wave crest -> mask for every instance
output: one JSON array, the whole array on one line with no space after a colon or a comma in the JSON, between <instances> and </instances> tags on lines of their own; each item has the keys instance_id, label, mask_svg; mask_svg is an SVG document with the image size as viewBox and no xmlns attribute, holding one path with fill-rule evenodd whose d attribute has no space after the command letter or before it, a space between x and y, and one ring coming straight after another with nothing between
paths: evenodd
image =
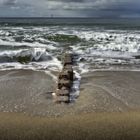
<instances>
[{"instance_id":1,"label":"wave crest","mask_svg":"<svg viewBox=\"0 0 140 140\"><path fill-rule=\"evenodd\" d=\"M38 49L32 49L30 50L13 51L10 51L4 52L0 54L0 60L1 64L3 62L16 62L25 63L34 62L47 61L52 60L52 56L48 54L46 50L44 49L45 50L40 49L42 50Z\"/></svg>"}]
</instances>

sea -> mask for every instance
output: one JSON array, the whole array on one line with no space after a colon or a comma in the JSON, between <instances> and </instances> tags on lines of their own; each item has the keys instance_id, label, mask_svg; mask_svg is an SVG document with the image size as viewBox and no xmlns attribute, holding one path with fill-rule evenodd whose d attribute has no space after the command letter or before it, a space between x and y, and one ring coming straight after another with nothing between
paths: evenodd
<instances>
[{"instance_id":1,"label":"sea","mask_svg":"<svg viewBox=\"0 0 140 140\"><path fill-rule=\"evenodd\" d=\"M51 74L55 71L59 72L62 68L62 57L65 52L69 52L74 54L76 63L75 70L80 74L86 73L91 71L104 70L132 70L140 71L140 19L118 19L84 18L57 18L51 17L53 18L0 18L0 70L27 69L38 70L42 70L46 71Z\"/></svg>"}]
</instances>

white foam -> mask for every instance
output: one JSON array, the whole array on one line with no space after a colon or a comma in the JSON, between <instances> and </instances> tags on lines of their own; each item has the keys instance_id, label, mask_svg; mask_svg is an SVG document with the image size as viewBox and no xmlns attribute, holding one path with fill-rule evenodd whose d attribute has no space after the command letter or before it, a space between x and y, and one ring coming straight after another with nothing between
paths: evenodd
<instances>
[{"instance_id":1,"label":"white foam","mask_svg":"<svg viewBox=\"0 0 140 140\"><path fill-rule=\"evenodd\" d=\"M58 42L49 41L46 36L58 34L71 35L75 35L79 37L82 41L77 43L72 46L70 46L73 52L77 54L82 58L84 58L84 62L79 62L79 69L80 73L84 73L88 72L91 68L92 64L99 65L123 64L127 64L138 65L140 64L140 60L136 60L134 56L140 55L140 31L128 30L122 31L124 30L108 30L104 29L100 30L100 28L84 27L65 26L35 27L0 27L0 45L5 46L11 46L10 48L15 46L19 47L18 50L10 50L0 52L0 56L5 55L12 57L18 55L24 51L30 51L31 54L36 61L40 59L44 61L45 57L49 56L53 56L53 60L46 60L45 62L31 62L25 66L26 65L21 65L21 67L28 67L36 69L45 69L58 71L61 67L61 62L57 60L56 56L53 55L63 51L61 46L57 47L54 46L59 46ZM20 43L15 41L17 37L22 37L23 35L23 39ZM21 49L20 46L24 46L28 49ZM10 64L14 66L14 63ZM34 41L32 42L29 41Z\"/></svg>"},{"instance_id":2,"label":"white foam","mask_svg":"<svg viewBox=\"0 0 140 140\"><path fill-rule=\"evenodd\" d=\"M79 69L81 74L86 73L90 72L89 71L89 66L83 63L79 63Z\"/></svg>"},{"instance_id":3,"label":"white foam","mask_svg":"<svg viewBox=\"0 0 140 140\"><path fill-rule=\"evenodd\" d=\"M76 71L74 71L74 79L71 93L70 94L70 99L71 101L75 101L78 96L79 96L80 92L80 86L81 78L80 74Z\"/></svg>"},{"instance_id":4,"label":"white foam","mask_svg":"<svg viewBox=\"0 0 140 140\"><path fill-rule=\"evenodd\" d=\"M24 50L17 50L9 51L5 50L0 52L0 56L4 56L5 55L10 57L14 56L19 53L23 51Z\"/></svg>"},{"instance_id":5,"label":"white foam","mask_svg":"<svg viewBox=\"0 0 140 140\"><path fill-rule=\"evenodd\" d=\"M21 42L8 41L4 41L0 39L0 45L11 46L20 46L18 47L23 46L34 47L39 48L37 47L42 48L46 48L50 50L55 50L56 48L52 45L48 44L50 45L43 44L36 42L33 43Z\"/></svg>"},{"instance_id":6,"label":"white foam","mask_svg":"<svg viewBox=\"0 0 140 140\"><path fill-rule=\"evenodd\" d=\"M134 52L138 52L140 49L140 33L131 32L131 30L129 33L123 32L119 32L113 31L117 33L108 32L109 31L105 31L107 30L101 32L97 31L84 31L76 32L79 38L84 39L87 41L92 42L93 42L94 45L90 47L96 48L95 47L99 50L119 50L123 52L123 51Z\"/></svg>"},{"instance_id":7,"label":"white foam","mask_svg":"<svg viewBox=\"0 0 140 140\"><path fill-rule=\"evenodd\" d=\"M55 81L57 81L57 76L53 74L49 71L45 71L46 74L50 75L53 79ZM54 94L55 94L55 93L54 92ZM54 96L54 95L53 94L53 96Z\"/></svg>"},{"instance_id":8,"label":"white foam","mask_svg":"<svg viewBox=\"0 0 140 140\"><path fill-rule=\"evenodd\" d=\"M34 67L40 69L45 69L43 70L47 69L46 70L56 71L60 71L62 69L62 65L60 61L56 58L53 58L52 60L41 62L32 62L28 63L30 64Z\"/></svg>"}]
</instances>

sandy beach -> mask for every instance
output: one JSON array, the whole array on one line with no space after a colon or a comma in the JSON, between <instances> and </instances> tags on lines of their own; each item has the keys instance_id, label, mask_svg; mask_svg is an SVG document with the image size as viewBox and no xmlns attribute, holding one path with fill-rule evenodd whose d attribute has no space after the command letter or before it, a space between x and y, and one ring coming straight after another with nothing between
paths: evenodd
<instances>
[{"instance_id":1,"label":"sandy beach","mask_svg":"<svg viewBox=\"0 0 140 140\"><path fill-rule=\"evenodd\" d=\"M140 81L140 72L129 71L108 71L92 72L87 74L83 74L82 76L80 88L80 95L74 103L68 104L55 104L52 99L52 96L50 92L54 90L56 83L51 76L47 75L45 72L28 70L12 70L8 71L1 71L0 74L0 112L17 112L38 116L56 117L60 116L86 113L99 112L113 112L135 110L139 110L140 106L140 93L139 95L140 87L139 85Z\"/></svg>"},{"instance_id":2,"label":"sandy beach","mask_svg":"<svg viewBox=\"0 0 140 140\"><path fill-rule=\"evenodd\" d=\"M15 0L0 0L1 13L0 24L0 140L92 140L140 140L140 22L138 10L138 0L131 2L112 1L102 0L80 0L76 1L70 0L66 1L62 0L57 1L53 0L36 1L30 0L28 2ZM52 92L56 91L56 87L65 87L70 88L70 103L57 103L53 101ZM62 92L57 90L57 95L68 95L69 91L68 89ZM66 57L66 54L72 54L71 57ZM72 65L74 73L74 79L71 66ZM67 100L66 97L59 97ZM73 86L71 83L69 80L73 81Z\"/></svg>"}]
</instances>

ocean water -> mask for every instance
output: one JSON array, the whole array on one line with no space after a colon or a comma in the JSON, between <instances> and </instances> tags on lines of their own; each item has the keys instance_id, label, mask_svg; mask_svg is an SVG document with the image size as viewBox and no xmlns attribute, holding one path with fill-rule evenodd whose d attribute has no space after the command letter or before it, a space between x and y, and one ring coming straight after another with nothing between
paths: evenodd
<instances>
[{"instance_id":1,"label":"ocean water","mask_svg":"<svg viewBox=\"0 0 140 140\"><path fill-rule=\"evenodd\" d=\"M48 19L42 18L35 19L23 18L22 19L16 18L15 19L9 18L1 18L0 21L0 70L19 69L23 69L44 70L49 72L56 71L60 71L62 68L61 57L64 52L71 52L75 54L75 58L77 63L74 69L79 73L85 73L90 71L99 70L140 70L140 20L135 21L127 19L115 19L117 20L109 19L73 19L75 18L67 19L53 18Z\"/></svg>"}]
</instances>

